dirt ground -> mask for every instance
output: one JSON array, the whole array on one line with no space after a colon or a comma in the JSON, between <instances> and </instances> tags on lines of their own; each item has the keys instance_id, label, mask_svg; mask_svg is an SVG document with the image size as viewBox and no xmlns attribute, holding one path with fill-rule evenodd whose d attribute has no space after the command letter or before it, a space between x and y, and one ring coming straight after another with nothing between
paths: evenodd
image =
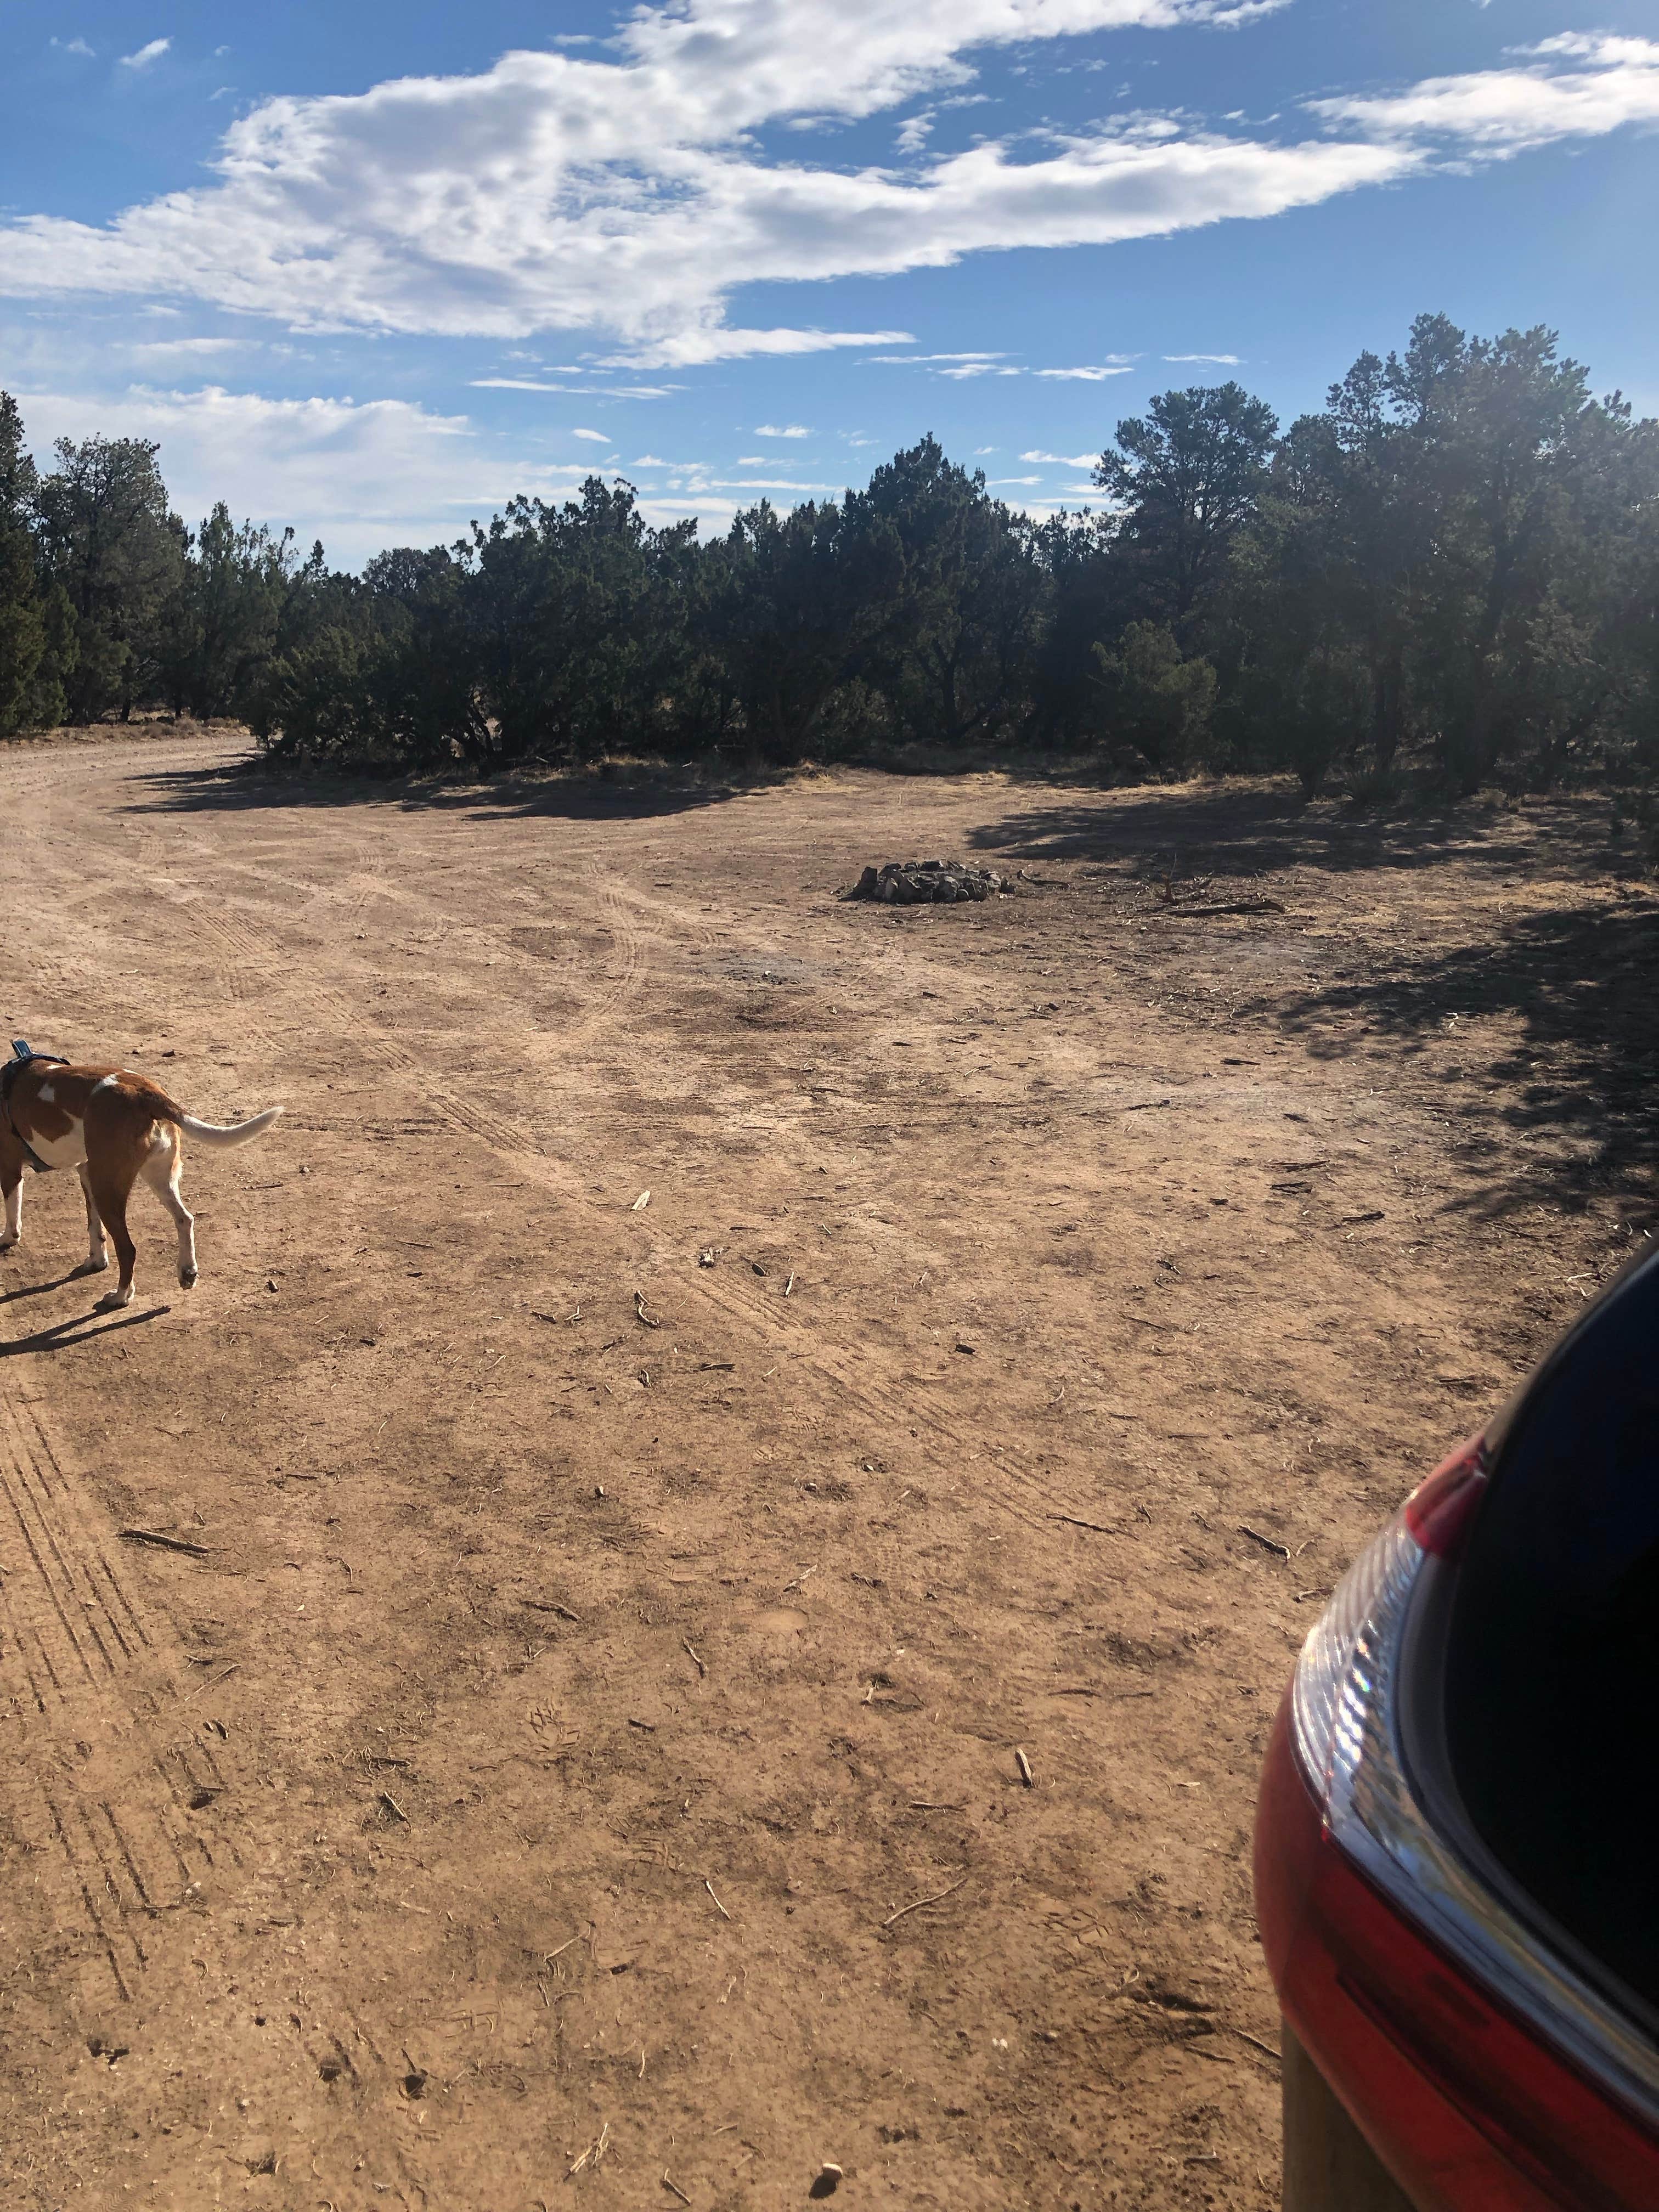
<instances>
[{"instance_id":1,"label":"dirt ground","mask_svg":"<svg viewBox=\"0 0 1659 2212\"><path fill-rule=\"evenodd\" d=\"M1607 873L1604 813L1559 806L1373 823L1258 785L1108 794L1010 781L830 776L748 790L534 786L416 795L225 775L241 740L168 730L0 751L5 1021L40 1048L142 1067L203 1116L289 1109L258 1149L186 1158L204 1279L179 1292L165 1217L141 1197L138 1302L94 1319L74 1178L28 1181L22 1243L0 1270L0 2196L7 2208L766 2208L800 2203L826 2160L848 2208L1264 2207L1277 2202L1277 2016L1255 1939L1248 1867L1255 1772L1273 1706L1317 1603L1380 1517L1496 1401L1649 1220L1656 901ZM866 863L939 853L1026 873L988 905L890 910L835 899ZM1174 856L1197 909L1267 896L1282 913L1170 912L1156 886Z\"/></svg>"}]
</instances>

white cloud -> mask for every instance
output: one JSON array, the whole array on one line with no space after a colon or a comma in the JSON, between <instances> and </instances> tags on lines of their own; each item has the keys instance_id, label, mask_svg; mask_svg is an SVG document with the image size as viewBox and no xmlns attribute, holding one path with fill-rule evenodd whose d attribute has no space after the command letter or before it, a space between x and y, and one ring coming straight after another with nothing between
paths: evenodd
<instances>
[{"instance_id":1,"label":"white cloud","mask_svg":"<svg viewBox=\"0 0 1659 2212\"><path fill-rule=\"evenodd\" d=\"M744 467L764 465L767 456L763 455L738 457L737 465Z\"/></svg>"},{"instance_id":2,"label":"white cloud","mask_svg":"<svg viewBox=\"0 0 1659 2212\"><path fill-rule=\"evenodd\" d=\"M684 387L678 385L641 386L555 384L530 379L495 377L470 380L470 388L532 392L568 396L597 396L636 399L655 399L667 397Z\"/></svg>"},{"instance_id":3,"label":"white cloud","mask_svg":"<svg viewBox=\"0 0 1659 2212\"><path fill-rule=\"evenodd\" d=\"M1019 457L1022 461L1054 465L1074 469L1091 468L1100 458L1098 453L1069 456L1063 456L1038 450L1023 452Z\"/></svg>"},{"instance_id":4,"label":"white cloud","mask_svg":"<svg viewBox=\"0 0 1659 2212\"><path fill-rule=\"evenodd\" d=\"M808 427L798 424L778 426L763 424L755 427L753 434L762 437L793 440L804 438L811 434Z\"/></svg>"},{"instance_id":5,"label":"white cloud","mask_svg":"<svg viewBox=\"0 0 1659 2212\"><path fill-rule=\"evenodd\" d=\"M614 441L608 434L586 428L573 428L571 434L576 438L589 441L611 445Z\"/></svg>"},{"instance_id":6,"label":"white cloud","mask_svg":"<svg viewBox=\"0 0 1659 2212\"><path fill-rule=\"evenodd\" d=\"M925 354L868 356L861 365L907 365L942 362L978 364L988 364L1006 360L1008 356L1003 352L957 351Z\"/></svg>"},{"instance_id":7,"label":"white cloud","mask_svg":"<svg viewBox=\"0 0 1659 2212\"><path fill-rule=\"evenodd\" d=\"M677 365L910 342L903 331L732 327L726 299L740 285L900 273L992 250L1116 243L1231 219L1263 218L1445 164L1659 120L1659 45L1640 38L1572 34L1545 41L1504 68L1428 80L1391 94L1312 100L1313 136L1281 140L1208 131L1186 116L1141 113L1089 131L1049 133L1036 159L1028 143L988 141L906 167L825 167L765 156L758 133L804 116L851 121L970 84L975 50L1119 28L1242 21L1261 9L1205 0L678 0L637 9L599 51L511 52L474 76L390 80L361 94L270 98L226 129L213 181L136 205L102 226L36 214L0 222L0 293L135 295L201 300L300 326L518 338L539 329L594 330L620 348L598 366ZM1035 373L1097 382L1118 369L1109 363ZM125 59L136 70L167 49L159 39ZM964 361L941 373L989 373Z\"/></svg>"},{"instance_id":8,"label":"white cloud","mask_svg":"<svg viewBox=\"0 0 1659 2212\"><path fill-rule=\"evenodd\" d=\"M998 479L989 479L988 483L991 488L1007 486L1029 487L1040 483L1043 479L1038 476L1024 476Z\"/></svg>"},{"instance_id":9,"label":"white cloud","mask_svg":"<svg viewBox=\"0 0 1659 2212\"><path fill-rule=\"evenodd\" d=\"M204 356L244 349L258 342L249 338L204 336L142 342L133 345L131 351L138 356Z\"/></svg>"},{"instance_id":10,"label":"white cloud","mask_svg":"<svg viewBox=\"0 0 1659 2212\"><path fill-rule=\"evenodd\" d=\"M1041 369L1032 372L1036 377L1051 380L1067 380L1101 381L1111 377L1130 373L1131 363L1115 362L1103 365Z\"/></svg>"},{"instance_id":11,"label":"white cloud","mask_svg":"<svg viewBox=\"0 0 1659 2212\"><path fill-rule=\"evenodd\" d=\"M222 498L237 516L294 525L302 546L320 535L333 562L354 566L390 544L428 544L452 541L471 516L486 517L517 490L556 499L574 492L586 470L586 465L526 466L520 457L485 444L465 417L440 416L404 400L273 399L211 387L190 392L137 386L118 397L36 391L16 393L32 446L44 463L56 438L97 434L155 439L172 506L193 526Z\"/></svg>"},{"instance_id":12,"label":"white cloud","mask_svg":"<svg viewBox=\"0 0 1659 2212\"><path fill-rule=\"evenodd\" d=\"M1349 126L1379 139L1450 138L1462 153L1500 158L1565 138L1601 136L1626 125L1659 123L1659 41L1596 33L1562 33L1516 52L1521 66L1425 80L1395 94L1312 100L1306 106L1333 125ZM1559 67L1571 61L1584 64L1581 69Z\"/></svg>"},{"instance_id":13,"label":"white cloud","mask_svg":"<svg viewBox=\"0 0 1659 2212\"><path fill-rule=\"evenodd\" d=\"M95 58L95 50L82 37L78 35L64 42L55 36L49 40L51 46L68 53L84 58Z\"/></svg>"},{"instance_id":14,"label":"white cloud","mask_svg":"<svg viewBox=\"0 0 1659 2212\"><path fill-rule=\"evenodd\" d=\"M1201 363L1235 366L1241 365L1243 357L1232 353L1183 353L1163 356L1164 361L1170 363Z\"/></svg>"},{"instance_id":15,"label":"white cloud","mask_svg":"<svg viewBox=\"0 0 1659 2212\"><path fill-rule=\"evenodd\" d=\"M168 38L163 37L153 40L132 53L120 58L120 65L137 70L147 69L171 50L172 40Z\"/></svg>"}]
</instances>

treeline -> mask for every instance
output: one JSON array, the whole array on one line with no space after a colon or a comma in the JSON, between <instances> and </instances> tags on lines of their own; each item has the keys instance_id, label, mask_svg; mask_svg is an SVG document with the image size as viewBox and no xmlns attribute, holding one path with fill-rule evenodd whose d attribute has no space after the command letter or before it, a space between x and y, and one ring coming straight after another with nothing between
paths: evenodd
<instances>
[{"instance_id":1,"label":"treeline","mask_svg":"<svg viewBox=\"0 0 1659 2212\"><path fill-rule=\"evenodd\" d=\"M1285 428L1237 383L1164 393L1117 428L1095 471L1102 507L1039 521L1006 507L927 436L841 499L780 512L763 501L706 543L692 522L653 528L628 485L592 477L562 507L521 497L456 545L386 551L355 577L221 507L192 534L169 512L153 445L130 441L60 441L56 470L36 478L13 404L0 396L0 732L152 706L245 720L271 750L305 760L416 769L590 761L611 753L732 754L768 763L920 750L941 763L1012 746L1089 757L1120 776L1175 777L1201 769L1292 770L1311 793L1335 773L1384 787L1408 760L1454 789L1560 787L1592 781L1647 790L1659 761L1659 425L1605 398L1543 328L1482 340L1425 315L1400 354L1361 356L1318 411Z\"/></svg>"}]
</instances>

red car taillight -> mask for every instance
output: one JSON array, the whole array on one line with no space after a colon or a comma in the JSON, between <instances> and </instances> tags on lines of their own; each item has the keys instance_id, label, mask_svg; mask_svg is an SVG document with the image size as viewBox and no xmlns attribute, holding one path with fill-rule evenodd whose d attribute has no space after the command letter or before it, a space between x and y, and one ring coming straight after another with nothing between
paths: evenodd
<instances>
[{"instance_id":1,"label":"red car taillight","mask_svg":"<svg viewBox=\"0 0 1659 2212\"><path fill-rule=\"evenodd\" d=\"M1659 2055L1637 2029L1521 1921L1492 1882L1474 1870L1426 1818L1401 1752L1399 1675L1407 1617L1431 1559L1455 1560L1486 1489L1485 1449L1478 1438L1449 1457L1352 1567L1306 1642L1275 1730L1261 1791L1256 1842L1257 1910L1264 1945L1286 2016L1386 2163L1419 2205L1457 2212L1542 2212L1547 2206L1621 2212L1659 2205Z\"/></svg>"}]
</instances>

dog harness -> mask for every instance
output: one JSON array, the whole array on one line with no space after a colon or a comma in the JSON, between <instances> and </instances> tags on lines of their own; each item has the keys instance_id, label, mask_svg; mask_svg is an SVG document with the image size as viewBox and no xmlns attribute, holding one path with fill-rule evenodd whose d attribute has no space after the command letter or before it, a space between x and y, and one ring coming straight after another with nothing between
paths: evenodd
<instances>
[{"instance_id":1,"label":"dog harness","mask_svg":"<svg viewBox=\"0 0 1659 2212\"><path fill-rule=\"evenodd\" d=\"M61 1056L33 1052L24 1039L14 1039L11 1057L0 1066L0 1118L34 1171L50 1172L49 1164L40 1159L16 1127L10 1109L10 1094L20 1073L31 1065L68 1065Z\"/></svg>"}]
</instances>

